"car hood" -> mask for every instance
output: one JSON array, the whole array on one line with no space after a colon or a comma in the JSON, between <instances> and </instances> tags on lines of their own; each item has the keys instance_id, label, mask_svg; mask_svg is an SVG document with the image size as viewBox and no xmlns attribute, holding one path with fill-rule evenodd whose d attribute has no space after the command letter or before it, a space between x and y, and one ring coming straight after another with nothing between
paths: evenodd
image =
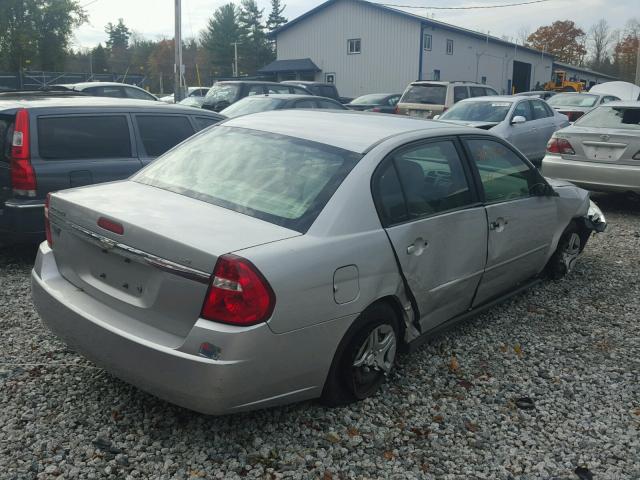
<instances>
[{"instance_id":1,"label":"car hood","mask_svg":"<svg viewBox=\"0 0 640 480\"><path fill-rule=\"evenodd\" d=\"M628 100L633 101L640 100L640 87L628 82L620 81L615 81L611 82L607 82L593 86L588 92L592 93L609 94L617 97L623 100Z\"/></svg>"},{"instance_id":2,"label":"car hood","mask_svg":"<svg viewBox=\"0 0 640 480\"><path fill-rule=\"evenodd\" d=\"M493 127L497 125L502 122L473 121L457 120L449 120L439 119L440 121L452 124L458 125L462 125L477 128L488 130Z\"/></svg>"}]
</instances>

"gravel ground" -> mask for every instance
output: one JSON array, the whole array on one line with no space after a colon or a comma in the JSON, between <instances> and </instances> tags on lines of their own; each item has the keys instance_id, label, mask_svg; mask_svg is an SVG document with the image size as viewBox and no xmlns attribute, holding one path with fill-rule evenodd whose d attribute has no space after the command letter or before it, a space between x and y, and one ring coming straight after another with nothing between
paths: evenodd
<instances>
[{"instance_id":1,"label":"gravel ground","mask_svg":"<svg viewBox=\"0 0 640 480\"><path fill-rule=\"evenodd\" d=\"M226 417L207 417L165 403L110 376L67 349L42 326L30 302L29 272L34 253L25 249L0 250L0 478L46 478L313 478L326 480L346 478L503 479L640 479L640 274L640 206L607 196L600 200L610 225L608 232L592 239L574 272L566 280L545 283L438 338L400 360L398 369L377 397L345 408L326 409L313 402Z\"/></svg>"}]
</instances>

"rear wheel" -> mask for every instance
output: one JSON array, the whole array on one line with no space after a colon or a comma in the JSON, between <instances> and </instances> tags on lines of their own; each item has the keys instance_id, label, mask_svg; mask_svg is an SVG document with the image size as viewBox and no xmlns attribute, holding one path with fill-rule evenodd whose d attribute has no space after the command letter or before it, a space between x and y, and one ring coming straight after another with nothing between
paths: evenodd
<instances>
[{"instance_id":1,"label":"rear wheel","mask_svg":"<svg viewBox=\"0 0 640 480\"><path fill-rule=\"evenodd\" d=\"M550 259L546 267L546 272L549 277L556 280L562 278L572 270L589 237L589 233L579 228L575 221L572 221L565 230L560 239L556 250Z\"/></svg>"},{"instance_id":2,"label":"rear wheel","mask_svg":"<svg viewBox=\"0 0 640 480\"><path fill-rule=\"evenodd\" d=\"M326 404L333 406L340 405L367 398L375 394L384 381L387 374L393 369L399 344L399 335L398 320L394 310L388 304L380 303L367 308L349 330L338 348L323 392L322 401Z\"/></svg>"}]
</instances>

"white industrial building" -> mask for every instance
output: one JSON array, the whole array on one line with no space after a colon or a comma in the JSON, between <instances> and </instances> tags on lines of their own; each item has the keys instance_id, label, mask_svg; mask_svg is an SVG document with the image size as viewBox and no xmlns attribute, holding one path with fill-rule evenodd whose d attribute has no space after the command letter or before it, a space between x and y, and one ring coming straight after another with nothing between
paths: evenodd
<instances>
[{"instance_id":1,"label":"white industrial building","mask_svg":"<svg viewBox=\"0 0 640 480\"><path fill-rule=\"evenodd\" d=\"M342 96L352 97L375 92L402 92L407 84L418 79L433 80L462 80L488 84L503 93L525 91L539 87L551 79L554 61L551 55L497 38L396 9L362 0L329 0L272 32L277 44L277 59L258 72L264 75L270 75L279 80L293 79L322 81L336 84ZM583 69L580 77L588 82L600 83L611 78L591 72L589 77Z\"/></svg>"}]
</instances>

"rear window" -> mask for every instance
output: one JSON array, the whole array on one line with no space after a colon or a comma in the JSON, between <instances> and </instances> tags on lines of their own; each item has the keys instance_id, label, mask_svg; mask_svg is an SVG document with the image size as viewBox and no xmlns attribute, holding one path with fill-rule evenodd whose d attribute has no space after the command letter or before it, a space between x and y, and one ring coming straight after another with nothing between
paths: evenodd
<instances>
[{"instance_id":1,"label":"rear window","mask_svg":"<svg viewBox=\"0 0 640 480\"><path fill-rule=\"evenodd\" d=\"M321 95L326 97L333 98L337 96L335 88L330 86L322 86L320 90L321 90Z\"/></svg>"},{"instance_id":2,"label":"rear window","mask_svg":"<svg viewBox=\"0 0 640 480\"><path fill-rule=\"evenodd\" d=\"M11 145L11 139L9 138L12 134L11 127L12 123L12 119L8 117L0 117L0 161L9 162L9 157Z\"/></svg>"},{"instance_id":3,"label":"rear window","mask_svg":"<svg viewBox=\"0 0 640 480\"><path fill-rule=\"evenodd\" d=\"M154 157L162 154L195 133L187 117L179 116L137 115L136 120L143 145L147 155Z\"/></svg>"},{"instance_id":4,"label":"rear window","mask_svg":"<svg viewBox=\"0 0 640 480\"><path fill-rule=\"evenodd\" d=\"M134 176L133 180L194 198L301 232L306 231L362 155L338 148L287 136L241 128L218 126L201 133L178 148L168 153Z\"/></svg>"},{"instance_id":5,"label":"rear window","mask_svg":"<svg viewBox=\"0 0 640 480\"><path fill-rule=\"evenodd\" d=\"M549 105L560 107L566 106L583 107L593 107L598 100L598 96L594 95L586 94L565 93L555 95L548 100L547 101Z\"/></svg>"},{"instance_id":6,"label":"rear window","mask_svg":"<svg viewBox=\"0 0 640 480\"><path fill-rule=\"evenodd\" d=\"M233 103L239 95L240 88L240 84L215 84L207 93L205 97L205 103L210 105L215 104L222 102Z\"/></svg>"},{"instance_id":7,"label":"rear window","mask_svg":"<svg viewBox=\"0 0 640 480\"><path fill-rule=\"evenodd\" d=\"M399 103L418 103L423 104L444 105L446 101L446 95L447 87L444 85L439 85L431 84L421 85L415 84L417 85L411 85L404 93Z\"/></svg>"},{"instance_id":8,"label":"rear window","mask_svg":"<svg viewBox=\"0 0 640 480\"><path fill-rule=\"evenodd\" d=\"M229 118L230 118L253 113L278 109L278 108L286 103L286 100L270 97L246 97L226 108L219 113Z\"/></svg>"},{"instance_id":9,"label":"rear window","mask_svg":"<svg viewBox=\"0 0 640 480\"><path fill-rule=\"evenodd\" d=\"M601 106L577 120L574 125L584 127L608 128L640 130L640 108Z\"/></svg>"},{"instance_id":10,"label":"rear window","mask_svg":"<svg viewBox=\"0 0 640 480\"><path fill-rule=\"evenodd\" d=\"M131 148L129 128L126 116L67 116L65 117L39 117L38 122L38 137L39 153L41 158L54 160L112 158L131 158Z\"/></svg>"}]
</instances>

